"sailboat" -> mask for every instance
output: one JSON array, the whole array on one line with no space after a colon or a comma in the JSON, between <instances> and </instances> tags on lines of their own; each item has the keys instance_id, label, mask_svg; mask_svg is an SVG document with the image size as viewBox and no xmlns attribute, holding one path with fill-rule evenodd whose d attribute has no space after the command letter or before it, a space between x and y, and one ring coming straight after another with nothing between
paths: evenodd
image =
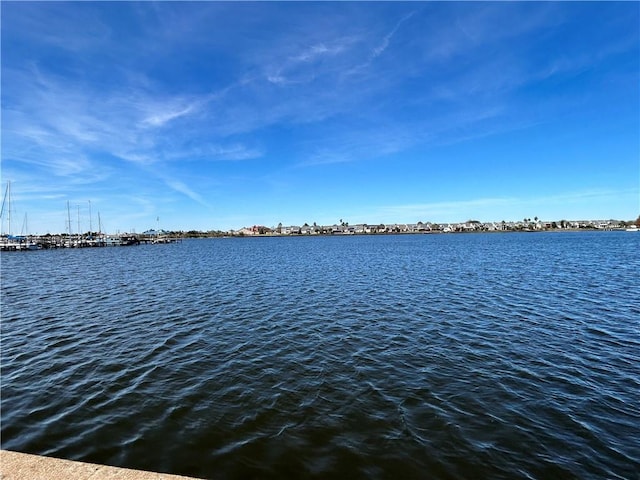
<instances>
[{"instance_id":1,"label":"sailboat","mask_svg":"<svg viewBox=\"0 0 640 480\"><path fill-rule=\"evenodd\" d=\"M8 180L0 212L1 221L0 225L4 227L5 216L6 218L7 226L6 235L3 231L0 237L0 250L5 251L38 250L41 247L35 242L30 241L28 237L23 235L17 236L12 235L11 230L11 184ZM23 228L25 228L27 218L25 213Z\"/></svg>"},{"instance_id":2,"label":"sailboat","mask_svg":"<svg viewBox=\"0 0 640 480\"><path fill-rule=\"evenodd\" d=\"M30 250L37 250L43 248L38 243L32 240L29 234L28 230L27 213L25 213L21 234L21 238L25 238L26 242L23 245L23 249Z\"/></svg>"}]
</instances>

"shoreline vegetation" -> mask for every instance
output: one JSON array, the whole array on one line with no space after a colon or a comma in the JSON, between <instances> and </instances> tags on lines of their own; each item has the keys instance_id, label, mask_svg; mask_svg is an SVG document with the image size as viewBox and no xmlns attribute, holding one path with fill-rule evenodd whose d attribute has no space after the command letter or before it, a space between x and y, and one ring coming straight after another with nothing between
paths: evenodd
<instances>
[{"instance_id":1,"label":"shoreline vegetation","mask_svg":"<svg viewBox=\"0 0 640 480\"><path fill-rule=\"evenodd\" d=\"M482 222L475 220L457 223L418 222L414 224L395 223L391 224L357 224L353 225L341 220L336 224L325 226L311 224L284 226L280 223L275 227L256 225L235 230L222 231L218 230L202 231L196 230L182 231L150 230L140 233L127 233L107 234L100 232L86 232L78 234L63 233L59 234L31 235L16 236L4 234L0 236L0 250L6 251L117 246L127 246L144 244L159 244L176 243L188 238L310 236L429 234L500 233L514 232L611 231L621 231L640 226L640 215L636 220L628 221L617 220L557 221L549 222L526 218L521 221Z\"/></svg>"}]
</instances>

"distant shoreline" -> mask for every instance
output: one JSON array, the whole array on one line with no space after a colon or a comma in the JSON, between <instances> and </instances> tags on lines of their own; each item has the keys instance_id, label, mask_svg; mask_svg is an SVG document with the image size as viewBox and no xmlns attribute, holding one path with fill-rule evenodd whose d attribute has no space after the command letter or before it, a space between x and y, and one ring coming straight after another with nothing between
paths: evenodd
<instances>
[{"instance_id":1,"label":"distant shoreline","mask_svg":"<svg viewBox=\"0 0 640 480\"><path fill-rule=\"evenodd\" d=\"M537 234L544 233L569 233L592 232L611 232L616 231L621 232L625 232L625 228L617 228L615 229L558 229L536 230L525 230L483 231L465 231L443 232L439 231L427 232L397 232L375 233L351 233L329 234L283 234L273 233L249 235L235 234L237 235L223 235L224 238L258 238L281 237L340 237L363 236L400 236L423 235L458 235L481 234L504 234L533 233ZM222 237L218 235L211 235L213 236L185 237L193 239L216 238Z\"/></svg>"},{"instance_id":2,"label":"distant shoreline","mask_svg":"<svg viewBox=\"0 0 640 480\"><path fill-rule=\"evenodd\" d=\"M519 225L508 228L506 224L500 226L505 228L495 228L497 224L491 224L493 228L487 228L487 224L473 223L466 223L429 228L437 224L430 224L419 229L417 224L370 227L363 224L350 227L348 225L327 227L284 227L281 232L263 227L255 227L234 231L211 231L207 232L195 231L148 231L141 234L129 233L110 235L97 232L87 232L79 235L55 234L16 236L0 235L0 251L23 251L66 248L85 248L178 243L185 239L222 238L265 238L288 237L342 237L359 236L420 235L481 234L518 233L561 233L626 231L628 227L618 224L614 226L605 225L595 226L590 224L580 227L550 228L543 227L540 223L526 227Z\"/></svg>"},{"instance_id":3,"label":"distant shoreline","mask_svg":"<svg viewBox=\"0 0 640 480\"><path fill-rule=\"evenodd\" d=\"M590 228L567 228L563 229L559 229L481 230L437 231L402 231L380 232L350 232L328 233L281 233L273 232L250 234L239 232L234 233L218 232L177 232L169 232L169 235L159 237L142 234L129 233L118 235L106 235L102 234L94 235L94 238L112 237L136 239L136 243L175 243L180 240L185 239L218 238L255 238L278 237L339 237L362 236L381 236L434 235L479 234L541 233L605 232L617 231L624 232L626 228L610 228L606 229ZM4 235L0 237L0 241L5 242L9 239L16 239L16 241L35 242L39 241L56 242L61 245L70 240L75 242L77 238L85 239L85 235L80 236L63 234L47 234L43 235L9 236Z\"/></svg>"}]
</instances>

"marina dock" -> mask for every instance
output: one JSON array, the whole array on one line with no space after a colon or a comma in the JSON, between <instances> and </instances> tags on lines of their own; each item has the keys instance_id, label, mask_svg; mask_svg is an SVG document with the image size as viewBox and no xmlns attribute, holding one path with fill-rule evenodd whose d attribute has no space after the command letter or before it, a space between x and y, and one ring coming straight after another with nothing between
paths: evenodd
<instances>
[{"instance_id":1,"label":"marina dock","mask_svg":"<svg viewBox=\"0 0 640 480\"><path fill-rule=\"evenodd\" d=\"M179 243L183 239L179 237L138 235L126 234L122 235L99 235L94 237L86 236L51 235L39 236L4 236L0 238L0 251L30 251L44 249L108 247L117 246L130 246L144 244L158 244Z\"/></svg>"}]
</instances>

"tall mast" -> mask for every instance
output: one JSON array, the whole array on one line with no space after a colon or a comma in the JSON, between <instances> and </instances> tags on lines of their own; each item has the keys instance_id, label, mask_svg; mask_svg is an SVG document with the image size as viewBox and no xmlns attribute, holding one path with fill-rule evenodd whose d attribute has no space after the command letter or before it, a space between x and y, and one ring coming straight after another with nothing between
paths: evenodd
<instances>
[{"instance_id":1,"label":"tall mast","mask_svg":"<svg viewBox=\"0 0 640 480\"><path fill-rule=\"evenodd\" d=\"M68 218L67 223L68 227L69 239L69 243L71 240L71 225L70 214L70 210L69 201L67 201Z\"/></svg>"},{"instance_id":2,"label":"tall mast","mask_svg":"<svg viewBox=\"0 0 640 480\"><path fill-rule=\"evenodd\" d=\"M91 202L90 200L88 201L89 205L90 222L89 231L89 232L91 236L92 228L92 219L91 206Z\"/></svg>"},{"instance_id":3,"label":"tall mast","mask_svg":"<svg viewBox=\"0 0 640 480\"><path fill-rule=\"evenodd\" d=\"M7 182L8 200L8 212L7 216L8 220L8 229L7 234L11 236L11 186L10 181Z\"/></svg>"},{"instance_id":4,"label":"tall mast","mask_svg":"<svg viewBox=\"0 0 640 480\"><path fill-rule=\"evenodd\" d=\"M0 233L4 233L4 219L5 205L7 201L7 199L9 188L9 181L7 181L7 185L3 199L2 204L0 211ZM9 233L8 231L7 234Z\"/></svg>"},{"instance_id":5,"label":"tall mast","mask_svg":"<svg viewBox=\"0 0 640 480\"><path fill-rule=\"evenodd\" d=\"M0 217L2 217L4 212L5 204L7 197L7 189L6 187L5 192L3 199L2 205L0 211ZM7 186L8 188L8 185Z\"/></svg>"}]
</instances>

